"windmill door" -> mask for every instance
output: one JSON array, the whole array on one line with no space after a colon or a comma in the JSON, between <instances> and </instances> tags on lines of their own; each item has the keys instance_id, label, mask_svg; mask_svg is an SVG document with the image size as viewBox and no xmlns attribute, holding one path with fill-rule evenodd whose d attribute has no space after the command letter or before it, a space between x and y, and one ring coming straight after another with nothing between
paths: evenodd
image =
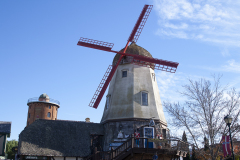
<instances>
[{"instance_id":1,"label":"windmill door","mask_svg":"<svg viewBox=\"0 0 240 160\"><path fill-rule=\"evenodd\" d=\"M154 138L154 128L152 127L144 127L144 138ZM153 142L148 142L148 148L153 148L154 146ZM144 140L144 148L147 148L147 140Z\"/></svg>"}]
</instances>

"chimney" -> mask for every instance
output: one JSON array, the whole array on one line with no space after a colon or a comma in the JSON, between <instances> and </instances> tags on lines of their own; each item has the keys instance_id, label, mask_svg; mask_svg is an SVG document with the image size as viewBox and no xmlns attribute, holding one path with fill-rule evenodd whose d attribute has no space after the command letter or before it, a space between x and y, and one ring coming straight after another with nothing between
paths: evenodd
<instances>
[{"instance_id":1,"label":"chimney","mask_svg":"<svg viewBox=\"0 0 240 160\"><path fill-rule=\"evenodd\" d=\"M86 122L90 122L90 118L86 118L85 121Z\"/></svg>"}]
</instances>

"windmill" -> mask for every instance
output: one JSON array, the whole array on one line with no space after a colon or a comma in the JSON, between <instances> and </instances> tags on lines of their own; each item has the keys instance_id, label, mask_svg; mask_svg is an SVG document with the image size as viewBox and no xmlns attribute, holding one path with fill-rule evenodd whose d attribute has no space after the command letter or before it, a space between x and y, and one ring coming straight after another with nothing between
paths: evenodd
<instances>
[{"instance_id":1,"label":"windmill","mask_svg":"<svg viewBox=\"0 0 240 160\"><path fill-rule=\"evenodd\" d=\"M81 37L78 42L77 45L101 50L115 53L120 55L120 57L116 63L112 65L109 66L95 93L91 101L90 102L89 106L95 108L96 110L98 106L111 80L118 66L122 60L122 59L127 57L130 58L131 63L138 65L147 67L151 67L151 68L168 72L175 73L179 63L148 57L126 53L127 47L129 46L130 42L132 43L136 43L139 37L152 9L153 5L145 5L128 39L124 49L122 50L124 51L116 51L112 50L114 44L112 43L105 42L86 38Z\"/></svg>"}]
</instances>

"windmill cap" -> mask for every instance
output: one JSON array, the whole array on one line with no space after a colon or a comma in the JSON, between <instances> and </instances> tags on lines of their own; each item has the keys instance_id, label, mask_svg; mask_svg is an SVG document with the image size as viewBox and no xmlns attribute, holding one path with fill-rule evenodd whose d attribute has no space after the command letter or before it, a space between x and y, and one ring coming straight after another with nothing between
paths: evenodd
<instances>
[{"instance_id":1,"label":"windmill cap","mask_svg":"<svg viewBox=\"0 0 240 160\"><path fill-rule=\"evenodd\" d=\"M152 55L145 49L139 46L135 43L131 43L127 48L126 53L132 54L135 55L139 55L149 57L153 58L152 57ZM115 64L117 62L121 55L120 54L116 54L113 60L113 64ZM122 52L123 52L124 48L119 51Z\"/></svg>"},{"instance_id":2,"label":"windmill cap","mask_svg":"<svg viewBox=\"0 0 240 160\"><path fill-rule=\"evenodd\" d=\"M136 55L144 56L148 57L153 58L151 54L145 49L140 46L139 46L135 43L131 43L127 48L126 53ZM113 63L111 64L115 65L119 59L121 55L120 54L116 54L113 60ZM121 50L119 51L122 52L123 52L124 48Z\"/></svg>"}]
</instances>

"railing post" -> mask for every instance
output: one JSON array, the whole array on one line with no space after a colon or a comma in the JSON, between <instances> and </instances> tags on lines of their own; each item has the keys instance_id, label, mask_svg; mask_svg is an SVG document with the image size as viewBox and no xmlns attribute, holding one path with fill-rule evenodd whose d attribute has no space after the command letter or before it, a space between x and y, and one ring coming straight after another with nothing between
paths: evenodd
<instances>
[{"instance_id":1,"label":"railing post","mask_svg":"<svg viewBox=\"0 0 240 160\"><path fill-rule=\"evenodd\" d=\"M131 148L134 148L134 134L132 134L132 141L131 146L132 144Z\"/></svg>"},{"instance_id":2,"label":"railing post","mask_svg":"<svg viewBox=\"0 0 240 160\"><path fill-rule=\"evenodd\" d=\"M112 160L113 158L113 151L111 147L111 149L110 156Z\"/></svg>"},{"instance_id":3,"label":"railing post","mask_svg":"<svg viewBox=\"0 0 240 160\"><path fill-rule=\"evenodd\" d=\"M147 141L147 154L148 152L148 146L149 148L148 142L148 138L146 139Z\"/></svg>"}]
</instances>

